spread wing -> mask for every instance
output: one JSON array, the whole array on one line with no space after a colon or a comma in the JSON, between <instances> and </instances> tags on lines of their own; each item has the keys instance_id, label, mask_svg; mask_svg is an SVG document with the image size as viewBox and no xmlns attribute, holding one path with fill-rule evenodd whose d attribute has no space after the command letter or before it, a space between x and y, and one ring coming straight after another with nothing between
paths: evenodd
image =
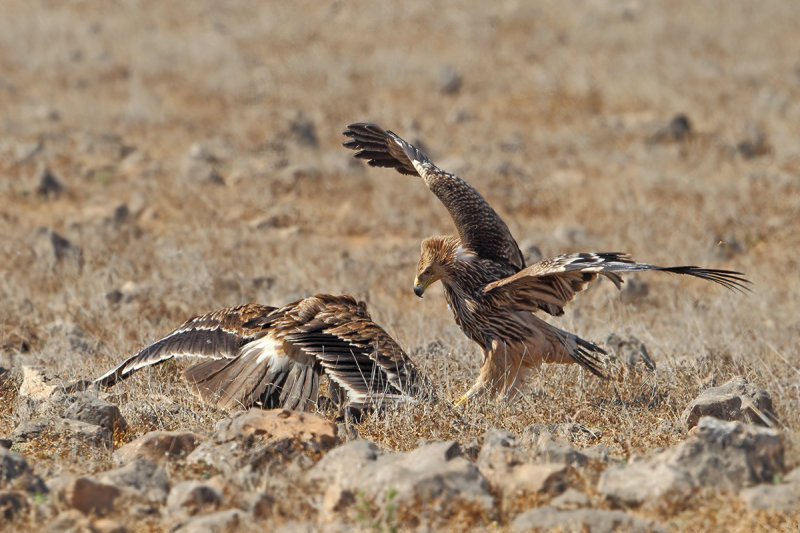
<instances>
[{"instance_id":1,"label":"spread wing","mask_svg":"<svg viewBox=\"0 0 800 533\"><path fill-rule=\"evenodd\" d=\"M252 304L221 310L191 319L162 339L148 346L93 382L97 386L108 387L128 377L141 368L158 364L175 357L194 357L203 359L184 371L185 378L195 385L203 398L223 408L260 406L305 409L317 405L320 374L324 372L345 391L348 405L355 408L376 407L384 403L404 400L411 396L422 396L429 388L406 354L388 334L371 320L364 304L348 296L319 295L294 302L279 309ZM67 389L84 387L86 382L79 382Z\"/></svg>"},{"instance_id":2,"label":"spread wing","mask_svg":"<svg viewBox=\"0 0 800 533\"><path fill-rule=\"evenodd\" d=\"M304 408L317 402L319 375L323 372L345 392L347 405L357 409L405 400L422 394L424 382L409 358L390 336L370 319L364 304L348 296L318 295L289 304L267 315L256 317L247 323L247 327L268 329L268 335L241 348L240 355L215 369L210 362L208 373L187 371L187 377L195 382L203 395L223 407L259 403L269 407Z\"/></svg>"},{"instance_id":3,"label":"spread wing","mask_svg":"<svg viewBox=\"0 0 800 533\"><path fill-rule=\"evenodd\" d=\"M364 305L349 297L316 296L324 302L324 307L311 319L293 324L286 333L283 339L317 359L326 374L343 389L352 407L361 408L405 399L409 396L420 396L427 388L423 378L417 371L412 361L392 338L379 326L372 321Z\"/></svg>"},{"instance_id":4,"label":"spread wing","mask_svg":"<svg viewBox=\"0 0 800 533\"><path fill-rule=\"evenodd\" d=\"M620 274L652 270L693 276L717 283L729 289L742 291L749 290L747 286L750 282L739 272L727 270L708 269L695 266L664 267L632 261L627 255L619 253L580 253L560 256L540 261L513 275L486 285L483 292L507 298L520 308L532 310L541 309L553 315L563 314L563 307L590 282L595 280L600 275L606 276L619 288L622 281Z\"/></svg>"},{"instance_id":5,"label":"spread wing","mask_svg":"<svg viewBox=\"0 0 800 533\"><path fill-rule=\"evenodd\" d=\"M235 357L242 346L263 334L262 330L249 327L245 324L254 317L266 315L275 308L254 304L247 304L237 307L224 309L191 318L166 336L138 352L93 382L95 386L109 387L131 375L142 368L155 365L176 357L195 357L213 360L230 359Z\"/></svg>"},{"instance_id":6,"label":"spread wing","mask_svg":"<svg viewBox=\"0 0 800 533\"><path fill-rule=\"evenodd\" d=\"M453 219L462 242L482 258L508 263L520 269L525 267L523 256L505 223L483 197L471 186L462 179L435 166L421 151L392 132L370 123L350 124L343 134L351 139L345 142L344 146L357 151L355 158L366 159L371 166L395 168L399 173L421 176L426 184L445 206Z\"/></svg>"}]
</instances>

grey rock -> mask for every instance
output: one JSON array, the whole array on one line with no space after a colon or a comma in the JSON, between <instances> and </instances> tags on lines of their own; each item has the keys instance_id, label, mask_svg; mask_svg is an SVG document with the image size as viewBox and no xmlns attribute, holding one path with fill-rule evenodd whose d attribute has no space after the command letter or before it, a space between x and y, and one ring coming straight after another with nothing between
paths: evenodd
<instances>
[{"instance_id":1,"label":"grey rock","mask_svg":"<svg viewBox=\"0 0 800 533\"><path fill-rule=\"evenodd\" d=\"M47 167L43 167L39 176L37 185L35 191L38 196L46 198L57 198L65 189L65 188L59 179Z\"/></svg>"},{"instance_id":2,"label":"grey rock","mask_svg":"<svg viewBox=\"0 0 800 533\"><path fill-rule=\"evenodd\" d=\"M800 467L796 467L791 471L783 477L782 481L788 483L793 483L800 484Z\"/></svg>"},{"instance_id":3,"label":"grey rock","mask_svg":"<svg viewBox=\"0 0 800 533\"><path fill-rule=\"evenodd\" d=\"M689 429L696 426L701 417L708 416L723 420L736 420L768 427L772 427L777 419L773 407L771 399L767 391L748 383L744 377L736 377L723 385L705 390L689 404L680 417Z\"/></svg>"},{"instance_id":4,"label":"grey rock","mask_svg":"<svg viewBox=\"0 0 800 533\"><path fill-rule=\"evenodd\" d=\"M486 513L492 512L493 500L486 480L472 463L462 456L460 448L456 442L438 442L427 444L408 452L391 454L379 453L376 447L364 441L354 441L334 450L321 459L307 474L307 479L314 483L326 483L328 487L325 496L325 507L329 509L341 509L353 503L357 494L375 502L385 502L388 495L399 508L417 503L441 511L463 505L470 505Z\"/></svg>"},{"instance_id":5,"label":"grey rock","mask_svg":"<svg viewBox=\"0 0 800 533\"><path fill-rule=\"evenodd\" d=\"M19 443L39 439L48 426L48 421L41 419L38 420L26 421L19 424L11 433L11 441Z\"/></svg>"},{"instance_id":6,"label":"grey rock","mask_svg":"<svg viewBox=\"0 0 800 533\"><path fill-rule=\"evenodd\" d=\"M57 386L50 377L46 373L43 367L23 365L22 370L22 381L19 391L20 396L26 398L31 398L35 400L43 400L49 398ZM31 402L37 407L40 402ZM23 417L30 418L30 415ZM27 405L22 408L28 407Z\"/></svg>"},{"instance_id":7,"label":"grey rock","mask_svg":"<svg viewBox=\"0 0 800 533\"><path fill-rule=\"evenodd\" d=\"M81 393L73 396L69 405L64 412L63 417L84 422L102 427L112 433L117 430L124 430L128 425L117 406L88 393Z\"/></svg>"},{"instance_id":8,"label":"grey rock","mask_svg":"<svg viewBox=\"0 0 800 533\"><path fill-rule=\"evenodd\" d=\"M439 69L437 85L440 92L444 94L457 94L460 90L464 80L457 70L451 65L445 65Z\"/></svg>"},{"instance_id":9,"label":"grey rock","mask_svg":"<svg viewBox=\"0 0 800 533\"><path fill-rule=\"evenodd\" d=\"M704 417L700 421L694 433L681 443L676 446L627 465L609 467L602 473L597 490L614 504L621 506L634 506L657 501L682 501L689 497L695 488L707 486L734 491L744 486L770 481L783 472L783 446L778 433L770 429L734 422L721 421L710 417Z\"/></svg>"},{"instance_id":10,"label":"grey rock","mask_svg":"<svg viewBox=\"0 0 800 533\"><path fill-rule=\"evenodd\" d=\"M613 332L606 340L605 344L611 349L619 360L629 367L634 367L641 362L646 368L652 372L656 370L656 364L650 355L645 345L634 336L624 338Z\"/></svg>"},{"instance_id":11,"label":"grey rock","mask_svg":"<svg viewBox=\"0 0 800 533\"><path fill-rule=\"evenodd\" d=\"M267 493L262 492L248 494L245 499L246 507L253 515L258 520L263 520L272 516L274 507L276 502L276 499Z\"/></svg>"},{"instance_id":12,"label":"grey rock","mask_svg":"<svg viewBox=\"0 0 800 533\"><path fill-rule=\"evenodd\" d=\"M746 488L738 494L748 508L760 510L774 510L790 512L800 509L800 484L796 483L783 483L779 484L764 484Z\"/></svg>"},{"instance_id":13,"label":"grey rock","mask_svg":"<svg viewBox=\"0 0 800 533\"><path fill-rule=\"evenodd\" d=\"M29 511L29 505L25 494L19 492L5 491L0 491L0 518L6 521L10 521Z\"/></svg>"},{"instance_id":14,"label":"grey rock","mask_svg":"<svg viewBox=\"0 0 800 533\"><path fill-rule=\"evenodd\" d=\"M772 151L772 147L767 139L767 135L761 127L754 124L750 124L743 136L744 137L736 146L737 151L746 159L754 158L770 154Z\"/></svg>"},{"instance_id":15,"label":"grey rock","mask_svg":"<svg viewBox=\"0 0 800 533\"><path fill-rule=\"evenodd\" d=\"M51 268L56 268L57 266L69 264L80 270L83 268L83 252L81 248L75 245L61 235L49 228L40 227L36 231L36 236L34 246L35 253L40 260L48 261Z\"/></svg>"},{"instance_id":16,"label":"grey rock","mask_svg":"<svg viewBox=\"0 0 800 533\"><path fill-rule=\"evenodd\" d=\"M566 464L556 463L535 464L531 463L528 454L520 448L514 435L506 431L494 429L484 434L484 444L475 463L491 485L505 497L544 492L553 493L561 492L565 483Z\"/></svg>"},{"instance_id":17,"label":"grey rock","mask_svg":"<svg viewBox=\"0 0 800 533\"><path fill-rule=\"evenodd\" d=\"M314 123L300 112L289 122L289 128L292 135L297 141L300 144L309 147L314 148L318 147L319 144Z\"/></svg>"},{"instance_id":18,"label":"grey rock","mask_svg":"<svg viewBox=\"0 0 800 533\"><path fill-rule=\"evenodd\" d=\"M60 513L52 520L47 525L47 531L54 533L70 532L81 533L91 531L90 522L90 518L86 516L80 511L76 509L70 509Z\"/></svg>"},{"instance_id":19,"label":"grey rock","mask_svg":"<svg viewBox=\"0 0 800 533\"><path fill-rule=\"evenodd\" d=\"M107 471L97 475L98 481L119 487L125 487L131 489L151 502L162 502L166 500L169 489L167 476L164 470L151 460L140 458L127 465L120 468Z\"/></svg>"},{"instance_id":20,"label":"grey rock","mask_svg":"<svg viewBox=\"0 0 800 533\"><path fill-rule=\"evenodd\" d=\"M581 424L568 422L570 423L532 424L526 427L522 432L520 440L523 446L531 447L535 444L539 436L545 433L549 433L553 435L564 437L571 443L578 443L582 445L592 444L602 436L602 431L584 426Z\"/></svg>"},{"instance_id":21,"label":"grey rock","mask_svg":"<svg viewBox=\"0 0 800 533\"><path fill-rule=\"evenodd\" d=\"M174 460L184 457L198 446L202 440L201 436L193 432L181 431L170 432L162 431L154 431L148 433L132 442L126 444L115 451L114 456L119 463L127 463L138 457L143 457L157 462L167 460Z\"/></svg>"},{"instance_id":22,"label":"grey rock","mask_svg":"<svg viewBox=\"0 0 800 533\"><path fill-rule=\"evenodd\" d=\"M690 138L692 134L692 129L691 122L686 114L681 113L674 116L667 125L660 128L647 139L651 143L670 143L684 141Z\"/></svg>"},{"instance_id":23,"label":"grey rock","mask_svg":"<svg viewBox=\"0 0 800 533\"><path fill-rule=\"evenodd\" d=\"M483 435L484 444L481 448L476 461L476 465L485 476L492 477L497 473L501 476L505 474L510 468L523 463L528 459L527 455L523 450L519 448L516 436L507 431L498 429L492 429Z\"/></svg>"},{"instance_id":24,"label":"grey rock","mask_svg":"<svg viewBox=\"0 0 800 533\"><path fill-rule=\"evenodd\" d=\"M237 413L232 417L219 422L212 438L198 446L186 459L190 462L202 462L226 472L234 471L246 465L252 470L277 461L303 460L309 454L317 455L335 446L337 442L335 423L315 415L279 409L270 410L252 409L247 411Z\"/></svg>"},{"instance_id":25,"label":"grey rock","mask_svg":"<svg viewBox=\"0 0 800 533\"><path fill-rule=\"evenodd\" d=\"M667 533L667 529L659 524L650 520L628 515L620 511L614 511L590 509L566 510L560 510L550 506L536 508L520 514L511 524L511 531L518 532L552 531L557 530L566 532L611 533L619 531L625 531L629 533L662 532Z\"/></svg>"},{"instance_id":26,"label":"grey rock","mask_svg":"<svg viewBox=\"0 0 800 533\"><path fill-rule=\"evenodd\" d=\"M9 490L21 490L30 493L47 493L47 488L41 478L35 474L28 464L23 455L4 448L0 448L0 489Z\"/></svg>"},{"instance_id":27,"label":"grey rock","mask_svg":"<svg viewBox=\"0 0 800 533\"><path fill-rule=\"evenodd\" d=\"M103 427L86 422L62 418L54 421L51 426L53 431L57 434L68 438L77 440L93 447L105 449L111 449L113 446L113 437L112 433Z\"/></svg>"},{"instance_id":28,"label":"grey rock","mask_svg":"<svg viewBox=\"0 0 800 533\"><path fill-rule=\"evenodd\" d=\"M254 530L251 517L244 511L237 509L232 509L193 518L183 523L173 530L174 533L225 533L233 531L241 531Z\"/></svg>"},{"instance_id":29,"label":"grey rock","mask_svg":"<svg viewBox=\"0 0 800 533\"><path fill-rule=\"evenodd\" d=\"M86 515L92 514L103 517L114 509L114 502L121 495L121 490L112 484L100 482L92 476L79 476L63 475L48 481L48 487L54 500L70 508L75 509Z\"/></svg>"},{"instance_id":30,"label":"grey rock","mask_svg":"<svg viewBox=\"0 0 800 533\"><path fill-rule=\"evenodd\" d=\"M584 466L588 461L588 456L579 451L568 441L562 437L557 437L547 431L538 435L533 444L533 449L537 457L549 462L557 462L569 464L577 466Z\"/></svg>"},{"instance_id":31,"label":"grey rock","mask_svg":"<svg viewBox=\"0 0 800 533\"><path fill-rule=\"evenodd\" d=\"M169 493L167 500L167 508L170 513L185 513L190 515L194 515L204 511L214 510L222 501L222 496L221 492L212 487L197 481L185 481L174 486Z\"/></svg>"},{"instance_id":32,"label":"grey rock","mask_svg":"<svg viewBox=\"0 0 800 533\"><path fill-rule=\"evenodd\" d=\"M591 501L587 495L577 490L569 488L566 491L551 500L551 505L561 510L584 508L591 507Z\"/></svg>"}]
</instances>

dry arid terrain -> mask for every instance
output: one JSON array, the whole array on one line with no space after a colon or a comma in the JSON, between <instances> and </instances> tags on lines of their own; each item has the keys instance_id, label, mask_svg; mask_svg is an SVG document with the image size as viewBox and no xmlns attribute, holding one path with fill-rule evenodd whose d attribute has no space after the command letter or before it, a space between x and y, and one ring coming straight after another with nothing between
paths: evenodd
<instances>
[{"instance_id":1,"label":"dry arid terrain","mask_svg":"<svg viewBox=\"0 0 800 533\"><path fill-rule=\"evenodd\" d=\"M499 531L527 529L522 514L536 508L569 508L554 499L579 492L583 511L612 511L641 520L616 526L677 531L797 531L800 511L773 509L741 494L756 482L689 484L688 496L635 503L610 495L604 474L700 442L680 414L699 393L739 377L770 395L776 419L770 429L738 428L779 435L782 459L768 484L788 488L781 478L800 464L800 261L800 3L775 0L730 3L679 1L479 2L213 2L3 0L0 14L0 433L50 490L8 488L0 475L0 529L102 531L209 530L190 519L238 507L248 514L220 527L347 530L466 529ZM297 460L287 456L249 484L263 496L262 507L239 504L237 483L224 470L178 458L161 466L173 488L183 481L215 481L220 497L179 519L173 490L144 511L141 503L80 507L75 494L118 465L112 452L152 431L191 431L206 440L230 413L206 407L193 395L172 363L141 373L100 396L118 407L128 424L115 426L110 445L84 440L57 424L34 437L22 438L18 427L53 404L20 394L24 367L40 367L52 386L98 375L193 315L250 301L276 306L315 293L351 294L367 302L373 318L394 336L436 384L439 401L367 417L355 426L358 435L398 458L434 441L454 441L465 470L477 463L488 502L448 506L447 498L467 498L457 482L435 507L423 496L401 509L394 494L356 490L350 503L327 488L344 481L307 474L330 457L316 447ZM421 239L454 230L446 211L419 179L368 167L341 146L344 126L357 121L374 121L422 147L438 165L470 181L500 213L529 259L576 251L626 251L638 260L665 265L692 264L741 271L752 281L752 293L736 293L705 281L655 273L629 277L621 293L603 279L577 297L563 317L548 320L616 352L614 379L601 381L579 368L545 365L530 379L525 394L510 404L483 398L455 414L447 405L470 387L480 364L480 351L459 331L437 285L420 301L411 291ZM513 450L530 469L555 464L536 457L537 432L550 423L553 442L599 452L558 471L558 486L513 492L493 469L487 443ZM657 369L629 363L609 339L612 334L645 346ZM506 446L491 428L511 432L519 444ZM663 468L644 477L668 485Z\"/></svg>"}]
</instances>

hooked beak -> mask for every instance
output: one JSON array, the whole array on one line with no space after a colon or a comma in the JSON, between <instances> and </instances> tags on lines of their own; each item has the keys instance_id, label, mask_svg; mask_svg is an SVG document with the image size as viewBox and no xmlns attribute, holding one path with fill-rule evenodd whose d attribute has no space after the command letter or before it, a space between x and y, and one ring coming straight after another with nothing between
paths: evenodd
<instances>
[{"instance_id":1,"label":"hooked beak","mask_svg":"<svg viewBox=\"0 0 800 533\"><path fill-rule=\"evenodd\" d=\"M415 295L421 298L423 297L423 294L426 288L426 286L420 283L418 279L416 277L414 281L414 286L413 288Z\"/></svg>"}]
</instances>

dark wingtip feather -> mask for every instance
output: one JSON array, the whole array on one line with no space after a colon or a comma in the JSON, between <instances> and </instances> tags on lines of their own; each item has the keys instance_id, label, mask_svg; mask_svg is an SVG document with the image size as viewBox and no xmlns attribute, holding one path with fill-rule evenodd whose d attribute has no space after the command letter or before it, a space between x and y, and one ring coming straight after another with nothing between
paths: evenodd
<instances>
[{"instance_id":1,"label":"dark wingtip feather","mask_svg":"<svg viewBox=\"0 0 800 533\"><path fill-rule=\"evenodd\" d=\"M677 267L671 267L663 269L665 271L678 274L689 275L710 281L719 284L730 290L741 292L751 292L751 288L747 285L753 283L745 278L743 273L738 271L715 269L711 269L694 266L681 266Z\"/></svg>"}]
</instances>

